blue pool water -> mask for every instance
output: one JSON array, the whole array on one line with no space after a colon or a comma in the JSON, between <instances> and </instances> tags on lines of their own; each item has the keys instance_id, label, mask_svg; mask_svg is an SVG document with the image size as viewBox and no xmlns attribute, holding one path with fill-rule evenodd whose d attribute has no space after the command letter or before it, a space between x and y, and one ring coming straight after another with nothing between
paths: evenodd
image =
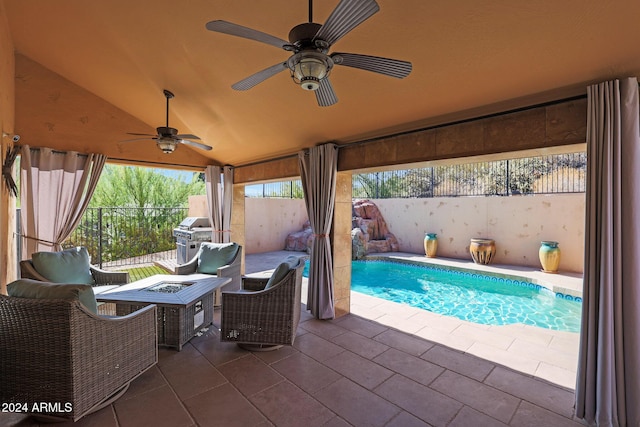
<instances>
[{"instance_id":1,"label":"blue pool water","mask_svg":"<svg viewBox=\"0 0 640 427\"><path fill-rule=\"evenodd\" d=\"M581 313L581 302L570 297L565 297L533 283L464 272L381 261L352 261L352 290L357 292L423 309L443 315L452 316L475 323L491 325L503 325L519 323L561 331L579 332Z\"/></svg>"}]
</instances>

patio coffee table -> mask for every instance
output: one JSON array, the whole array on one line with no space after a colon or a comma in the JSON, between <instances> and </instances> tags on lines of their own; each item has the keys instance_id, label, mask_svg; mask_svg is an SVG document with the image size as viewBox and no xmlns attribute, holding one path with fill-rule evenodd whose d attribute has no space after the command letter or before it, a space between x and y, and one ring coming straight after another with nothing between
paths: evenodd
<instances>
[{"instance_id":1,"label":"patio coffee table","mask_svg":"<svg viewBox=\"0 0 640 427\"><path fill-rule=\"evenodd\" d=\"M202 274L190 275L156 275L95 295L98 302L112 303L116 304L116 315L121 316L129 314L145 306L152 304L157 305L158 337L158 345L175 347L180 351L183 345L193 337L201 329L213 323L213 314L214 292L229 283L231 279Z\"/></svg>"}]
</instances>

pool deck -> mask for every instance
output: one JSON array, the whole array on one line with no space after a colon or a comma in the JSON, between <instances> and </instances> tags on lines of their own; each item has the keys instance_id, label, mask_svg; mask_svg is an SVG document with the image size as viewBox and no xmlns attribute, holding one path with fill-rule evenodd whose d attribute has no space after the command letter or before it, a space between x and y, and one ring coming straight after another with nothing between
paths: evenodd
<instances>
[{"instance_id":1,"label":"pool deck","mask_svg":"<svg viewBox=\"0 0 640 427\"><path fill-rule=\"evenodd\" d=\"M401 331L480 357L572 390L575 386L578 353L579 333L556 331L521 324L501 326L482 325L369 296L351 291L351 313ZM385 258L464 270L479 271L511 277L524 278L558 292L581 297L582 276L574 273L549 274L529 267L498 265L478 265L470 261L441 258L427 258L423 255L395 252L382 254L371 254L368 258ZM246 256L246 273L264 275L273 270L278 263L293 252L277 251ZM306 300L306 278L303 282L303 300Z\"/></svg>"}]
</instances>

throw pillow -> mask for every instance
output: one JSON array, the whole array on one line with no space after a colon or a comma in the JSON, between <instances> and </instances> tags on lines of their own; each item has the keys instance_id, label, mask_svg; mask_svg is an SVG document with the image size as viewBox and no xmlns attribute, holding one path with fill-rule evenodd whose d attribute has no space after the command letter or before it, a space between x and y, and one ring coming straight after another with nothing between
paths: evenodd
<instances>
[{"instance_id":1,"label":"throw pillow","mask_svg":"<svg viewBox=\"0 0 640 427\"><path fill-rule=\"evenodd\" d=\"M95 282L90 270L90 258L86 248L82 247L77 247L57 252L37 252L32 255L32 262L34 267L38 273L47 278L50 282L72 284L94 284Z\"/></svg>"},{"instance_id":2,"label":"throw pillow","mask_svg":"<svg viewBox=\"0 0 640 427\"><path fill-rule=\"evenodd\" d=\"M45 282L29 279L19 279L7 285L7 291L9 296L19 298L46 299L79 300L83 306L93 313L97 314L97 305L95 296L92 286L85 284L61 284Z\"/></svg>"},{"instance_id":3,"label":"throw pillow","mask_svg":"<svg viewBox=\"0 0 640 427\"><path fill-rule=\"evenodd\" d=\"M228 264L234 259L238 251L239 245L236 243L205 243L207 242L201 244L199 252L198 261L196 272L203 274L217 274L218 268Z\"/></svg>"}]
</instances>

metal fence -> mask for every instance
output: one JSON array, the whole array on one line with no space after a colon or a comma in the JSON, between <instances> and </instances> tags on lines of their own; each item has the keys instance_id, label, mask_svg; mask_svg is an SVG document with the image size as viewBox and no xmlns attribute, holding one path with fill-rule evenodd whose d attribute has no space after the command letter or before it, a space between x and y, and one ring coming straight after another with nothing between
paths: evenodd
<instances>
[{"instance_id":1,"label":"metal fence","mask_svg":"<svg viewBox=\"0 0 640 427\"><path fill-rule=\"evenodd\" d=\"M281 198L300 199L304 198L301 180L295 180L291 181L287 181L259 184L245 186L245 197L258 198Z\"/></svg>"},{"instance_id":2,"label":"metal fence","mask_svg":"<svg viewBox=\"0 0 640 427\"><path fill-rule=\"evenodd\" d=\"M354 174L352 180L352 198L415 198L500 195L572 193L584 192L586 188L586 152L574 153L484 162L359 174ZM251 185L245 187L245 196L260 198L303 198L302 184L300 180L288 181Z\"/></svg>"},{"instance_id":3,"label":"metal fence","mask_svg":"<svg viewBox=\"0 0 640 427\"><path fill-rule=\"evenodd\" d=\"M389 171L353 175L352 197L357 198L414 198L499 195L571 193L584 192L586 188L586 152L575 153L486 162L431 167L416 169Z\"/></svg>"},{"instance_id":4,"label":"metal fence","mask_svg":"<svg viewBox=\"0 0 640 427\"><path fill-rule=\"evenodd\" d=\"M92 263L101 267L109 267L149 263L157 260L168 259L176 259L176 243L172 233L174 228L188 215L188 208L136 208L114 207L87 208L78 226L67 240L63 243L63 247L85 246L91 255Z\"/></svg>"}]
</instances>

